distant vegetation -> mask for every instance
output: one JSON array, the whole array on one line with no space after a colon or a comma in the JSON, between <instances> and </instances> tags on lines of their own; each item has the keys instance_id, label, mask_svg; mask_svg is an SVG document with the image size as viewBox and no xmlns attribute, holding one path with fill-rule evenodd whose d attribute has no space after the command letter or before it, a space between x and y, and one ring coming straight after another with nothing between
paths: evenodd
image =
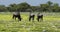
<instances>
[{"instance_id":1,"label":"distant vegetation","mask_svg":"<svg viewBox=\"0 0 60 32\"><path fill-rule=\"evenodd\" d=\"M48 2L44 4L40 4L39 6L32 6L29 4L25 2L17 4L13 3L15 4L11 4L7 7L4 5L0 5L0 12L11 12L15 11L26 12L32 12L30 11L37 12L60 12L60 7L58 3L54 3L50 1L48 1Z\"/></svg>"}]
</instances>

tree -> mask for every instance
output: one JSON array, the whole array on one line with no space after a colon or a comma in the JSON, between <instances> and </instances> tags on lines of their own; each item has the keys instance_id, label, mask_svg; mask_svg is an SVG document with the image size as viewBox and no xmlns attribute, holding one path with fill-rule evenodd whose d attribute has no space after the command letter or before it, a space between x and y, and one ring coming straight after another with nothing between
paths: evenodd
<instances>
[{"instance_id":1,"label":"tree","mask_svg":"<svg viewBox=\"0 0 60 32\"><path fill-rule=\"evenodd\" d=\"M48 1L47 4L49 5L48 10L50 12L52 12L52 7L53 3L50 1Z\"/></svg>"},{"instance_id":2,"label":"tree","mask_svg":"<svg viewBox=\"0 0 60 32\"><path fill-rule=\"evenodd\" d=\"M59 7L58 3L54 3L53 8L53 12L59 12Z\"/></svg>"},{"instance_id":3,"label":"tree","mask_svg":"<svg viewBox=\"0 0 60 32\"><path fill-rule=\"evenodd\" d=\"M51 1L48 1L47 3L50 7L53 3Z\"/></svg>"},{"instance_id":4,"label":"tree","mask_svg":"<svg viewBox=\"0 0 60 32\"><path fill-rule=\"evenodd\" d=\"M45 12L44 11L46 12L48 10L49 6L48 4L40 4L40 7L41 11Z\"/></svg>"},{"instance_id":5,"label":"tree","mask_svg":"<svg viewBox=\"0 0 60 32\"><path fill-rule=\"evenodd\" d=\"M8 8L10 11L10 12L15 11L17 11L17 6L14 2L14 4L10 4Z\"/></svg>"},{"instance_id":6,"label":"tree","mask_svg":"<svg viewBox=\"0 0 60 32\"><path fill-rule=\"evenodd\" d=\"M28 11L26 10L31 7L30 6L28 3L24 2L19 4L18 5L18 10L22 11L23 12Z\"/></svg>"},{"instance_id":7,"label":"tree","mask_svg":"<svg viewBox=\"0 0 60 32\"><path fill-rule=\"evenodd\" d=\"M0 5L0 12L7 11L7 7L6 9L5 5Z\"/></svg>"}]
</instances>

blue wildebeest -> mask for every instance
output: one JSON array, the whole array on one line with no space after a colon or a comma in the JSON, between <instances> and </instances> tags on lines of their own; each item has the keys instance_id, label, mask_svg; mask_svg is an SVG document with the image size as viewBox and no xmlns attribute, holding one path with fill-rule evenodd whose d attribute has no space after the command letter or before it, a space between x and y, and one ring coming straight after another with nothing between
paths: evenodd
<instances>
[{"instance_id":1,"label":"blue wildebeest","mask_svg":"<svg viewBox=\"0 0 60 32\"><path fill-rule=\"evenodd\" d=\"M29 19L29 21L33 20L34 21L35 14L30 12Z\"/></svg>"},{"instance_id":2,"label":"blue wildebeest","mask_svg":"<svg viewBox=\"0 0 60 32\"><path fill-rule=\"evenodd\" d=\"M18 12L13 12L13 17L12 18L16 20L16 18L18 18L20 22L22 18L21 17L20 13Z\"/></svg>"},{"instance_id":3,"label":"blue wildebeest","mask_svg":"<svg viewBox=\"0 0 60 32\"><path fill-rule=\"evenodd\" d=\"M37 21L41 20L39 19L43 20L43 14L38 13L37 16Z\"/></svg>"}]
</instances>

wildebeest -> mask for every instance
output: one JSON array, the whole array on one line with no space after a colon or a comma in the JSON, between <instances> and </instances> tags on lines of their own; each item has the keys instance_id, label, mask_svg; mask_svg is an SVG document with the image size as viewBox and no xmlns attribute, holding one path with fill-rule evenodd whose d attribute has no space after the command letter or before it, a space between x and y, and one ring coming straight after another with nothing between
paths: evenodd
<instances>
[{"instance_id":1,"label":"wildebeest","mask_svg":"<svg viewBox=\"0 0 60 32\"><path fill-rule=\"evenodd\" d=\"M34 21L35 14L30 12L29 19L29 21L33 20Z\"/></svg>"},{"instance_id":2,"label":"wildebeest","mask_svg":"<svg viewBox=\"0 0 60 32\"><path fill-rule=\"evenodd\" d=\"M41 20L39 19L43 20L43 14L38 13L37 16L37 21Z\"/></svg>"},{"instance_id":3,"label":"wildebeest","mask_svg":"<svg viewBox=\"0 0 60 32\"><path fill-rule=\"evenodd\" d=\"M22 18L21 17L20 13L18 12L13 12L13 19L17 20L15 19L18 18L20 22Z\"/></svg>"}]
</instances>

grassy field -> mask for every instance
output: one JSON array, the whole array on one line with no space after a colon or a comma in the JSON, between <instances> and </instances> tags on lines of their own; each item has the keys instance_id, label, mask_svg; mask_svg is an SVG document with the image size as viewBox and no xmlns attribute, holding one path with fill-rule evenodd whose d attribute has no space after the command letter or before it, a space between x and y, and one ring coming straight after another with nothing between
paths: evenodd
<instances>
[{"instance_id":1,"label":"grassy field","mask_svg":"<svg viewBox=\"0 0 60 32\"><path fill-rule=\"evenodd\" d=\"M36 15L35 18L35 20L33 21L28 21L28 17L29 17L28 13L21 13L21 17L23 17L23 20L22 21L18 21L18 19L16 20L12 19L12 14L10 13L0 13L0 32L60 32L60 13L42 13L44 14L43 21L38 22L36 19Z\"/></svg>"}]
</instances>

